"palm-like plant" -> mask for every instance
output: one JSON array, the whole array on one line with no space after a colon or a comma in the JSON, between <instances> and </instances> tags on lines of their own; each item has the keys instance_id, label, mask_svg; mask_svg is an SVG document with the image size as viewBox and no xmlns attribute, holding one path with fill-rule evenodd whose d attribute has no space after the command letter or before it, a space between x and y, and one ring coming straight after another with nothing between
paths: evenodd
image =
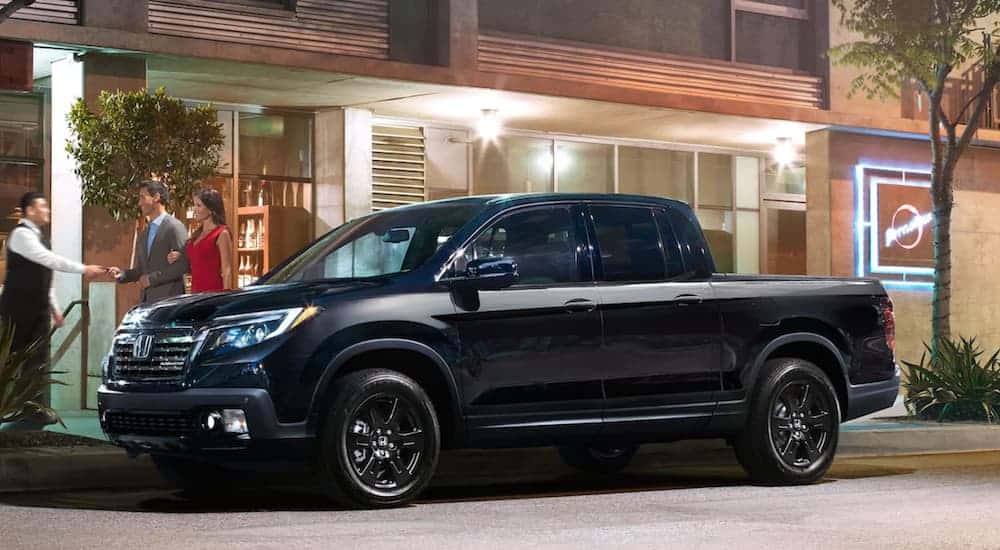
<instances>
[{"instance_id":1,"label":"palm-like plant","mask_svg":"<svg viewBox=\"0 0 1000 550\"><path fill-rule=\"evenodd\" d=\"M1000 349L983 361L984 352L973 338L958 341L940 340L934 354L927 345L919 364L904 362L909 369L907 380L903 384L907 392L906 405L911 414L924 418L933 418L939 420L985 420L992 423L1000 420Z\"/></svg>"},{"instance_id":2,"label":"palm-like plant","mask_svg":"<svg viewBox=\"0 0 1000 550\"><path fill-rule=\"evenodd\" d=\"M48 371L47 366L40 366L32 363L31 359L43 342L36 342L24 350L13 350L14 327L0 319L0 425L20 420L38 411L46 412L59 420L60 424L65 425L54 410L38 402L38 398L50 385L57 384L66 385L62 382L54 379L50 375L61 373Z\"/></svg>"}]
</instances>

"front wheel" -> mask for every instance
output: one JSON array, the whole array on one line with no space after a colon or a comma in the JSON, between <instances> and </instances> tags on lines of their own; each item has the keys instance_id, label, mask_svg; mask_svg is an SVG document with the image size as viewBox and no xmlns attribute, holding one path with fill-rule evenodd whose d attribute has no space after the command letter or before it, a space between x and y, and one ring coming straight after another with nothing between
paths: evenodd
<instances>
[{"instance_id":1,"label":"front wheel","mask_svg":"<svg viewBox=\"0 0 1000 550\"><path fill-rule=\"evenodd\" d=\"M332 401L321 433L319 462L321 478L328 493L338 501L351 506L378 508L403 505L418 496L429 483L435 471L440 449L439 423L431 400L415 381L397 372L379 369L372 369L349 374L335 382Z\"/></svg>"},{"instance_id":2,"label":"front wheel","mask_svg":"<svg viewBox=\"0 0 1000 550\"><path fill-rule=\"evenodd\" d=\"M823 371L810 362L795 358L779 358L765 363L750 406L748 422L744 430L735 440L735 449L738 460L753 480L768 484L790 485L811 483L821 478L830 467L834 458L839 436L840 412L835 390Z\"/></svg>"}]
</instances>

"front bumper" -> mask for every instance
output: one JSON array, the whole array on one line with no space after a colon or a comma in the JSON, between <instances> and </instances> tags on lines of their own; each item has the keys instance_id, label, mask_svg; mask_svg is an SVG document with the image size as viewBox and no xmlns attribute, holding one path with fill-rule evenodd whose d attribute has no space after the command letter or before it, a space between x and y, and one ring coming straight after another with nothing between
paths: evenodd
<instances>
[{"instance_id":1,"label":"front bumper","mask_svg":"<svg viewBox=\"0 0 1000 550\"><path fill-rule=\"evenodd\" d=\"M842 421L846 421L861 417L893 406L898 395L900 383L900 370L897 365L893 377L884 381L849 386L847 390L848 396L848 408Z\"/></svg>"},{"instance_id":2,"label":"front bumper","mask_svg":"<svg viewBox=\"0 0 1000 550\"><path fill-rule=\"evenodd\" d=\"M196 456L207 458L217 456L236 459L293 459L308 458L315 437L307 432L305 423L283 424L278 422L273 403L267 391L259 388L193 388L175 392L153 393L116 391L103 386L98 391L98 411L103 430L113 443L123 447L133 454L144 453ZM241 409L245 412L249 433L238 435L208 431L203 428L201 420L206 412L220 409Z\"/></svg>"}]
</instances>

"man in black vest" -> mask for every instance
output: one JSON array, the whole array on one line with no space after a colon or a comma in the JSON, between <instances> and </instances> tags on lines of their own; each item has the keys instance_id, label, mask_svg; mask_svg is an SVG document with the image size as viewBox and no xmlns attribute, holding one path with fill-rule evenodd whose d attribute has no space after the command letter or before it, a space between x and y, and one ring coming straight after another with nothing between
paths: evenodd
<instances>
[{"instance_id":1,"label":"man in black vest","mask_svg":"<svg viewBox=\"0 0 1000 550\"><path fill-rule=\"evenodd\" d=\"M7 264L6 277L0 297L0 318L14 327L12 351L24 350L36 342L41 342L30 363L40 369L45 365L48 351L47 339L51 323L61 327L64 322L52 285L53 271L82 274L88 278L100 277L108 271L103 267L78 263L53 253L41 230L49 222L50 210L46 199L41 193L29 192L22 196L19 204L22 215L21 221L9 235L6 254ZM26 429L39 428L55 420L43 414L37 414L19 423L18 428ZM42 404L49 405L49 398L47 390L41 397Z\"/></svg>"}]
</instances>

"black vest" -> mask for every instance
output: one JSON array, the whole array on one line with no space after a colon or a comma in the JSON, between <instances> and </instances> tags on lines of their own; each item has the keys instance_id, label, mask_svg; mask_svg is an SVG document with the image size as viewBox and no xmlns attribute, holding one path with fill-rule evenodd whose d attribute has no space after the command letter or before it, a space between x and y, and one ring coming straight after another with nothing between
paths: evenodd
<instances>
[{"instance_id":1,"label":"black vest","mask_svg":"<svg viewBox=\"0 0 1000 550\"><path fill-rule=\"evenodd\" d=\"M8 317L13 314L28 315L40 313L48 311L50 301L49 297L53 274L52 270L31 261L18 254L11 251L8 246L6 253L6 277L3 287L3 292L0 296L0 316ZM31 228L20 223L9 235L13 236L16 231L25 231L34 232ZM41 241L46 248L50 248L50 243L42 236Z\"/></svg>"}]
</instances>

